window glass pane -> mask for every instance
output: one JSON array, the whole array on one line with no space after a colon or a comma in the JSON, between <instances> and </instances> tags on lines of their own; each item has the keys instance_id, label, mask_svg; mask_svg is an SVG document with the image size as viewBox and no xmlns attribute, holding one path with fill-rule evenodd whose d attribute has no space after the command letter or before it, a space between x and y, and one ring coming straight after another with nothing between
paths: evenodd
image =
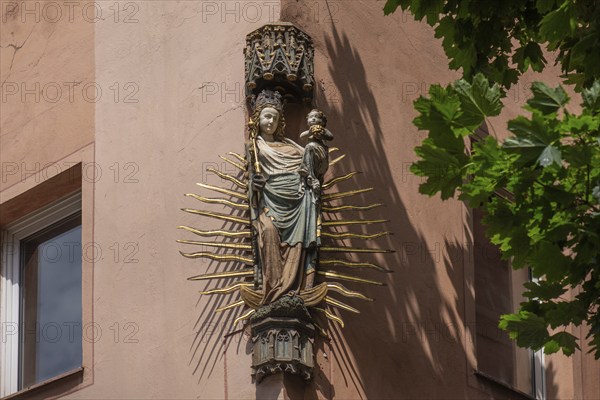
<instances>
[{"instance_id":1,"label":"window glass pane","mask_svg":"<svg viewBox=\"0 0 600 400\"><path fill-rule=\"evenodd\" d=\"M20 388L25 388L81 366L82 358L82 312L81 295L82 279L81 226L80 215L75 215L21 242L23 283L21 290L22 304L21 368Z\"/></svg>"}]
</instances>

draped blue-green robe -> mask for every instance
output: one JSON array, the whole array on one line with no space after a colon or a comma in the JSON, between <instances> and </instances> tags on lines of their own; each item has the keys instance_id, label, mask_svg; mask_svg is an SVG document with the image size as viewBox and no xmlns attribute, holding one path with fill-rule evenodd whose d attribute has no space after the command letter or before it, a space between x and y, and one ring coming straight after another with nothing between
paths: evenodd
<instances>
[{"instance_id":1,"label":"draped blue-green robe","mask_svg":"<svg viewBox=\"0 0 600 400\"><path fill-rule=\"evenodd\" d=\"M261 137L257 137L257 145L262 175L266 177L266 185L260 193L255 193L249 184L249 195L251 200L259 202L251 210L253 224L258 234L259 254L263 277L263 303L269 303L292 291L301 291L304 287L306 274L314 272L318 243L317 229L318 205L313 190L306 186L304 178L299 175L298 170L302 162L303 148L291 140L285 139L281 142L268 143Z\"/></svg>"}]
</instances>

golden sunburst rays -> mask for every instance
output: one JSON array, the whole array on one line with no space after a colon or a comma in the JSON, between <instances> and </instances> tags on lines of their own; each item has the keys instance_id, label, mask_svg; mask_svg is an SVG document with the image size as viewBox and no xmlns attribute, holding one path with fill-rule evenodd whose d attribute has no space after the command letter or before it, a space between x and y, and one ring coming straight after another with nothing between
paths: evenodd
<instances>
[{"instance_id":1,"label":"golden sunburst rays","mask_svg":"<svg viewBox=\"0 0 600 400\"><path fill-rule=\"evenodd\" d=\"M369 268L377 270L383 272L392 272L385 268L374 263L366 262L357 262L339 259L320 259L320 266L340 266L349 268L354 269Z\"/></svg>"},{"instance_id":2,"label":"golden sunburst rays","mask_svg":"<svg viewBox=\"0 0 600 400\"><path fill-rule=\"evenodd\" d=\"M228 287L220 288L218 288L199 292L199 293L204 295L223 294L229 294L234 292L240 290L242 286L249 287L253 286L253 284L251 283L239 283Z\"/></svg>"},{"instance_id":3,"label":"golden sunburst rays","mask_svg":"<svg viewBox=\"0 0 600 400\"><path fill-rule=\"evenodd\" d=\"M359 174L363 173L359 171L354 171L350 173L348 173L348 174L336 177L329 180L323 184L323 190L327 190L331 189L334 185L352 178L353 177L358 174Z\"/></svg>"},{"instance_id":4,"label":"golden sunburst rays","mask_svg":"<svg viewBox=\"0 0 600 400\"><path fill-rule=\"evenodd\" d=\"M177 229L182 229L200 236L205 237L217 237L240 238L251 238L251 234L250 230L229 231L221 230L208 230L208 231L196 229L191 227L185 226L178 226Z\"/></svg>"},{"instance_id":5,"label":"golden sunburst rays","mask_svg":"<svg viewBox=\"0 0 600 400\"><path fill-rule=\"evenodd\" d=\"M245 304L246 303L242 300L240 300L235 302L234 302L224 306L220 307L215 310L216 313L228 310L235 308L244 306Z\"/></svg>"},{"instance_id":6,"label":"golden sunburst rays","mask_svg":"<svg viewBox=\"0 0 600 400\"><path fill-rule=\"evenodd\" d=\"M372 209L384 205L381 203L376 203L372 204L363 206L351 205L329 206L324 206L322 209L323 212L329 212L352 211L368 211Z\"/></svg>"},{"instance_id":7,"label":"golden sunburst rays","mask_svg":"<svg viewBox=\"0 0 600 400\"><path fill-rule=\"evenodd\" d=\"M215 212L196 209L183 208L182 211L203 216L210 217L221 220L231 222L235 222L239 224L248 226L250 225L250 221L248 218L232 216L228 214L224 214Z\"/></svg>"},{"instance_id":8,"label":"golden sunburst rays","mask_svg":"<svg viewBox=\"0 0 600 400\"><path fill-rule=\"evenodd\" d=\"M322 276L328 278L343 280L351 282L368 284L381 286L385 285L383 282L367 279L351 275L342 274L334 271L326 270L318 270L317 274Z\"/></svg>"},{"instance_id":9,"label":"golden sunburst rays","mask_svg":"<svg viewBox=\"0 0 600 400\"><path fill-rule=\"evenodd\" d=\"M334 299L330 296L327 296L321 304L315 307L311 307L310 311L315 321L315 325L316 327L319 320L315 318L320 315L324 316L327 320L337 324L342 328L346 327L344 321L340 315L340 311L346 311L354 313L360 313L359 310L338 300ZM335 292L341 293L337 290L337 284L333 283L328 283L328 293ZM318 327L319 332L324 338L329 338L329 336L325 330L319 326ZM343 292L357 293L344 288ZM360 296L364 296L363 300L372 301L372 300L363 295ZM353 296L345 296L348 297L355 297ZM344 286L338 285L342 287Z\"/></svg>"},{"instance_id":10,"label":"golden sunburst rays","mask_svg":"<svg viewBox=\"0 0 600 400\"><path fill-rule=\"evenodd\" d=\"M351 298L356 298L368 301L373 301L373 299L368 297L360 292L351 290L340 284L336 282L327 283L328 292L333 291L343 295L343 296Z\"/></svg>"},{"instance_id":11,"label":"golden sunburst rays","mask_svg":"<svg viewBox=\"0 0 600 400\"><path fill-rule=\"evenodd\" d=\"M248 163L245 157L237 153L233 152L228 152L227 154L232 156L239 160L244 167L247 167Z\"/></svg>"},{"instance_id":12,"label":"golden sunburst rays","mask_svg":"<svg viewBox=\"0 0 600 400\"><path fill-rule=\"evenodd\" d=\"M233 183L239 188L245 190L248 188L248 184L244 182L231 175L227 174L226 174L211 167L210 167L206 169L206 171L214 173L222 179L227 180Z\"/></svg>"},{"instance_id":13,"label":"golden sunburst rays","mask_svg":"<svg viewBox=\"0 0 600 400\"><path fill-rule=\"evenodd\" d=\"M357 219L355 220L323 220L322 226L326 227L330 226L333 227L337 226L360 225L365 225L383 223L389 222L389 220L382 219L370 220L365 220Z\"/></svg>"},{"instance_id":14,"label":"golden sunburst rays","mask_svg":"<svg viewBox=\"0 0 600 400\"><path fill-rule=\"evenodd\" d=\"M350 247L340 246L322 246L320 249L321 252L326 253L385 253L391 253L396 252L393 250L385 249L363 248Z\"/></svg>"},{"instance_id":15,"label":"golden sunburst rays","mask_svg":"<svg viewBox=\"0 0 600 400\"><path fill-rule=\"evenodd\" d=\"M204 203L213 204L219 204L231 207L232 208L243 210L249 210L249 205L245 203L239 203L231 201L226 199L220 198L210 198L201 196L194 194L186 194L186 196L194 198Z\"/></svg>"},{"instance_id":16,"label":"golden sunburst rays","mask_svg":"<svg viewBox=\"0 0 600 400\"><path fill-rule=\"evenodd\" d=\"M392 271L372 260L353 260L348 257L377 257L378 262L380 257L395 252L390 249L383 249L375 243L375 239L388 237L394 233L385 229L375 228L390 221L382 218L364 218L362 212L370 212L383 206L383 203L362 200L373 192L373 187L351 187L357 177L362 175L362 171L353 171L348 173L335 175L323 183L321 237L324 242L319 249L320 258L317 270L318 280L327 283L328 294L321 305L312 310L323 315L329 320L344 327L344 323L338 312L347 312L358 313L359 309L334 298L329 294L336 293L345 297L369 301L374 301L360 291L347 288L341 282L364 287L385 285L384 281L361 276L363 271L369 270L384 273ZM333 158L329 166L333 166L343 160L345 155L340 155ZM370 245L354 245L355 240ZM345 185L348 189L337 189ZM338 149L330 149L330 154Z\"/></svg>"},{"instance_id":17,"label":"golden sunburst rays","mask_svg":"<svg viewBox=\"0 0 600 400\"><path fill-rule=\"evenodd\" d=\"M216 186L203 183L197 183L198 186L217 192L221 193L240 199L247 202L247 194L243 192L240 192L223 188Z\"/></svg>"},{"instance_id":18,"label":"golden sunburst rays","mask_svg":"<svg viewBox=\"0 0 600 400\"><path fill-rule=\"evenodd\" d=\"M189 240L177 240L178 243L196 245L210 247L221 248L234 249L241 250L252 251L252 247L251 244L240 243L218 242L195 241Z\"/></svg>"},{"instance_id":19,"label":"golden sunburst rays","mask_svg":"<svg viewBox=\"0 0 600 400\"><path fill-rule=\"evenodd\" d=\"M247 162L243 163L234 161L226 157L219 155L219 159L220 158L231 165L235 167L241 171L245 172L247 168Z\"/></svg>"},{"instance_id":20,"label":"golden sunburst rays","mask_svg":"<svg viewBox=\"0 0 600 400\"><path fill-rule=\"evenodd\" d=\"M216 269L217 272L203 273L187 278L192 281L216 282L215 286L199 292L203 295L226 295L219 300L214 301L220 306L214 312L219 312L241 308L245 305L239 294L242 287L253 287L256 273L253 252L251 225L249 213L250 207L247 194L248 182L245 172L248 164L244 156L230 151L226 156L218 156L226 162L222 166L234 166L229 168L217 169L214 164L205 170L222 183L207 182L197 183L204 193L189 193L184 195L200 202L200 207L182 208L182 211L199 216L202 225L209 226L219 222L223 225L217 229L206 229L202 227L181 225L177 228L193 234L199 239L187 238L176 241L185 246L191 250L180 251L181 256L191 259L203 259L219 265ZM245 312L234 321L234 325L250 317L255 310ZM216 211L208 207L223 207L223 212ZM216 197L205 193L219 193ZM223 300L228 304L222 305Z\"/></svg>"},{"instance_id":21,"label":"golden sunburst rays","mask_svg":"<svg viewBox=\"0 0 600 400\"><path fill-rule=\"evenodd\" d=\"M205 280L225 278L240 277L251 277L254 273L253 269L246 268L248 269L230 271L220 272L193 276L188 278L188 280L193 281Z\"/></svg>"},{"instance_id":22,"label":"golden sunburst rays","mask_svg":"<svg viewBox=\"0 0 600 400\"><path fill-rule=\"evenodd\" d=\"M342 160L347 156L345 154L336 158L329 162L329 165L330 167L336 164Z\"/></svg>"},{"instance_id":23,"label":"golden sunburst rays","mask_svg":"<svg viewBox=\"0 0 600 400\"><path fill-rule=\"evenodd\" d=\"M385 230L384 232L380 232L372 234L363 234L348 232L333 233L331 232L322 232L322 236L335 239L351 239L353 238L369 240L378 238L384 236L394 234Z\"/></svg>"},{"instance_id":24,"label":"golden sunburst rays","mask_svg":"<svg viewBox=\"0 0 600 400\"><path fill-rule=\"evenodd\" d=\"M179 252L182 256L193 259L196 258L204 258L222 262L237 261L249 265L254 265L254 260L250 257L244 257L239 255L229 254L216 254L209 252L201 252L189 253Z\"/></svg>"},{"instance_id":25,"label":"golden sunburst rays","mask_svg":"<svg viewBox=\"0 0 600 400\"><path fill-rule=\"evenodd\" d=\"M316 311L325 315L327 319L331 320L337 323L343 328L345 327L344 321L339 317L327 310L320 307L313 307L312 310Z\"/></svg>"},{"instance_id":26,"label":"golden sunburst rays","mask_svg":"<svg viewBox=\"0 0 600 400\"><path fill-rule=\"evenodd\" d=\"M261 293L255 284L258 278L252 240L251 222L249 216L250 207L247 196L248 182L246 173L248 161L240 154L229 152L226 157L220 156L226 163L238 169L238 173L224 172L209 166L206 170L220 178L225 185L202 183L196 184L204 191L220 194L216 196L190 193L185 195L206 205L224 207L227 211L221 212L198 208L182 208L185 212L197 215L207 220L219 221L223 223L222 229L206 229L182 225L177 228L201 237L197 239L181 239L177 241L193 250L180 252L184 257L192 259L207 259L212 262L223 263L234 267L225 271L200 274L187 278L191 281L216 281L215 287L201 291L201 295L217 296L225 301L214 312L237 310L237 318L232 322L234 326L251 318L259 306ZM343 311L356 313L360 310L335 298L330 294L366 301L374 301L359 290L347 288L342 282L352 285L381 286L386 284L380 280L361 277L363 271L391 272L377 262L346 259L346 257L361 256L381 257L394 251L389 249L383 249L375 245L375 239L390 236L391 232L380 228L371 233L363 230L386 223L388 219L376 218L362 218L362 212L370 212L384 205L378 202L361 202L362 197L374 191L372 187L347 190L336 187L350 184L362 172L354 171L332 177L323 184L321 231L322 240L330 240L319 248L319 261L317 269L317 278L322 288L321 295L306 304L310 311L324 315L326 319L344 327L344 322L338 314ZM346 156L342 154L331 159L330 166L338 164ZM355 240L371 245L354 245ZM329 148L330 155L340 149Z\"/></svg>"},{"instance_id":27,"label":"golden sunburst rays","mask_svg":"<svg viewBox=\"0 0 600 400\"><path fill-rule=\"evenodd\" d=\"M327 202L329 201L343 198L353 196L360 194L369 192L373 190L375 188L367 188L363 189L360 189L343 192L340 192L328 194L324 194L322 198L323 202Z\"/></svg>"},{"instance_id":28,"label":"golden sunburst rays","mask_svg":"<svg viewBox=\"0 0 600 400\"><path fill-rule=\"evenodd\" d=\"M235 326L240 322L243 321L247 320L250 317L257 311L253 309L252 309L247 312L239 317L235 319L232 325Z\"/></svg>"},{"instance_id":29,"label":"golden sunburst rays","mask_svg":"<svg viewBox=\"0 0 600 400\"><path fill-rule=\"evenodd\" d=\"M324 300L326 304L345 310L351 312L359 314L360 312L359 310L344 303L340 301L334 299L328 296L327 295Z\"/></svg>"}]
</instances>

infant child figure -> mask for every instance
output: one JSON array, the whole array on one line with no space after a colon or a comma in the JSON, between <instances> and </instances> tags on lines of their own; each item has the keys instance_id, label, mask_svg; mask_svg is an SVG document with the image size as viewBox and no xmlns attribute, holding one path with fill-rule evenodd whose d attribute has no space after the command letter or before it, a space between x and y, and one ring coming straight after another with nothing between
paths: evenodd
<instances>
[{"instance_id":1,"label":"infant child figure","mask_svg":"<svg viewBox=\"0 0 600 400\"><path fill-rule=\"evenodd\" d=\"M301 133L300 140L309 140L304 151L303 160L299 170L300 175L306 177L306 183L312 188L314 192L319 193L323 177L329 166L329 149L325 142L333 139L333 134L326 128L327 120L325 115L321 110L314 109L309 112L307 118L308 130Z\"/></svg>"}]
</instances>

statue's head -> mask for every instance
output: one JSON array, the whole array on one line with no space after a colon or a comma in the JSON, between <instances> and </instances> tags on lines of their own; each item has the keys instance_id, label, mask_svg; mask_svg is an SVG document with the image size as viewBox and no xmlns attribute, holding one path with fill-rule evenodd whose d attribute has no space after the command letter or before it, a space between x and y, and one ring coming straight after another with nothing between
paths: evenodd
<instances>
[{"instance_id":1,"label":"statue's head","mask_svg":"<svg viewBox=\"0 0 600 400\"><path fill-rule=\"evenodd\" d=\"M327 123L327 119L324 113L324 112L321 111L317 109L313 109L308 113L307 118L307 123L309 126L318 125L323 126L321 127L326 127Z\"/></svg>"},{"instance_id":2,"label":"statue's head","mask_svg":"<svg viewBox=\"0 0 600 400\"><path fill-rule=\"evenodd\" d=\"M251 135L256 135L260 133L265 133L269 135L273 135L275 140L281 141L285 136L285 121L283 113L283 103L281 94L277 91L263 90L257 97L254 103L254 109L252 114L250 123Z\"/></svg>"},{"instance_id":3,"label":"statue's head","mask_svg":"<svg viewBox=\"0 0 600 400\"><path fill-rule=\"evenodd\" d=\"M259 127L260 133L264 133L268 135L273 135L277 129L279 123L280 113L275 108L271 107L266 107L261 110L259 117Z\"/></svg>"}]
</instances>

